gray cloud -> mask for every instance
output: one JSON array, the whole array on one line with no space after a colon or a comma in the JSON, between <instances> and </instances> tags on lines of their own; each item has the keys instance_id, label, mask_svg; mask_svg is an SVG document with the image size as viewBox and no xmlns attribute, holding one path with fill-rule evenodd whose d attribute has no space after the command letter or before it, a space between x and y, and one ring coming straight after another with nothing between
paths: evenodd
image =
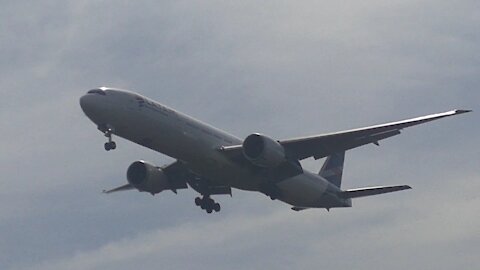
<instances>
[{"instance_id":1,"label":"gray cloud","mask_svg":"<svg viewBox=\"0 0 480 270\"><path fill-rule=\"evenodd\" d=\"M219 198L224 210L218 216L206 216L193 205L194 192L186 191L176 196L167 192L154 197L134 192L104 196L98 191L123 183L125 170L131 161L142 158L162 165L171 159L119 139L119 149L111 153L102 151L103 137L83 115L77 100L87 89L100 85L130 88L242 137L256 130L280 138L340 130L462 107L478 111L480 61L477 51L480 40L477 29L480 23L475 1L452 3L444 1L375 1L326 3L314 1L295 3L273 1L232 3L216 1L198 3L190 1L92 2L43 1L39 4L7 0L1 8L0 79L1 168L3 173L0 192L0 269L106 268L129 269L134 265L179 268L227 267L241 269L262 266L282 268L292 267L369 268L467 268L475 259L479 244L478 198L473 191L478 190L477 165L480 156L477 140L479 133L476 113L405 131L403 135L384 142L381 148L369 146L348 153L344 183L346 187L380 184L408 183L415 187L411 192L355 201L355 208L327 213L323 211L292 213L287 206L270 200L261 195L238 191L233 198ZM304 164L309 169L318 170L320 163L308 160Z\"/></svg>"},{"instance_id":2,"label":"gray cloud","mask_svg":"<svg viewBox=\"0 0 480 270\"><path fill-rule=\"evenodd\" d=\"M441 214L434 210L425 215L425 209L419 210L417 204L408 202L402 206L389 200L381 206L366 205L377 208L375 212L367 212L361 209L359 215L340 210L328 214L315 210L299 214L282 210L273 211L266 215L239 215L218 220L214 224L208 221L186 222L179 226L155 230L109 243L97 249L75 255L71 257L36 265L34 269L118 269L119 264L126 269L138 265L148 268L160 265L167 269L174 269L198 266L205 268L209 267L228 266L234 269L252 268L260 265L265 267L283 269L312 267L320 265L327 267L355 267L359 269L367 269L374 265L396 269L403 269L407 267L433 267L447 270L459 263L451 261L450 254L460 252L459 257L463 266L468 267L476 252L466 247L460 247L459 243L479 244L480 238L471 236L476 234L478 222L474 216L457 209L467 209L461 198L453 198L443 210ZM478 203L477 197L468 203ZM468 192L467 196L475 196L474 192ZM412 254L412 242L416 248ZM450 230L449 234L445 235L445 230ZM433 229L431 224L438 224ZM341 233L342 242L338 237Z\"/></svg>"}]
</instances>

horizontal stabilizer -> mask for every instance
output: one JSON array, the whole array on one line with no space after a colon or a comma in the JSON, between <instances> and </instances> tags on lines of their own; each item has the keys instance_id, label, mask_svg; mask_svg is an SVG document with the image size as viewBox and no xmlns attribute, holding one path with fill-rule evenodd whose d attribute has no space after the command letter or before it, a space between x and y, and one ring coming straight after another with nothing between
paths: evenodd
<instances>
[{"instance_id":1,"label":"horizontal stabilizer","mask_svg":"<svg viewBox=\"0 0 480 270\"><path fill-rule=\"evenodd\" d=\"M370 196L399 191L409 189L411 189L411 187L407 185L403 185L399 186L384 186L372 187L353 189L348 190L340 192L340 196L343 198L354 198Z\"/></svg>"},{"instance_id":2,"label":"horizontal stabilizer","mask_svg":"<svg viewBox=\"0 0 480 270\"><path fill-rule=\"evenodd\" d=\"M115 192L129 190L134 189L133 185L127 184L110 190L103 190L103 193L107 194Z\"/></svg>"}]
</instances>

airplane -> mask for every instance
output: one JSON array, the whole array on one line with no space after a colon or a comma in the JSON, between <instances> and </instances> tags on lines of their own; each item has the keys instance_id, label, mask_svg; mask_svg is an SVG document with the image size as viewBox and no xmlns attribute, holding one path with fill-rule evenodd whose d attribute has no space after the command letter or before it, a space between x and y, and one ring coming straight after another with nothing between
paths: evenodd
<instances>
[{"instance_id":1,"label":"airplane","mask_svg":"<svg viewBox=\"0 0 480 270\"><path fill-rule=\"evenodd\" d=\"M277 140L260 133L252 133L243 140L224 131L214 127L132 91L105 87L90 90L80 98L80 106L86 115L108 139L104 146L105 150L109 151L116 148L116 143L112 140L113 134L140 145L174 158L175 162L160 167L142 160L135 161L127 169L127 184L103 192L108 193L134 189L154 195L166 190L176 191L190 187L202 196L194 199L195 204L208 213L220 212L220 204L212 199L212 195L232 195L232 189L261 192L274 200L279 200L290 205L292 210L298 211L313 208L339 208L352 206L352 199L410 189L409 185L380 186L342 190L341 186L345 151L364 145L371 144L379 145L379 141L400 134L403 129L438 119L470 112L470 110L455 110L384 124L338 132L283 140ZM318 173L310 172L303 168L300 161L312 157L316 159L327 158Z\"/></svg>"}]
</instances>

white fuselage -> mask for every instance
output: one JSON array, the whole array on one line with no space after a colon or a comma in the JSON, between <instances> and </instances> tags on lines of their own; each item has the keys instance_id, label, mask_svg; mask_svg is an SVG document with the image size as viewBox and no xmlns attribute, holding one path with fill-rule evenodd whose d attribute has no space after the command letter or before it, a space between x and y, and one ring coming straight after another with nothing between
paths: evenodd
<instances>
[{"instance_id":1,"label":"white fuselage","mask_svg":"<svg viewBox=\"0 0 480 270\"><path fill-rule=\"evenodd\" d=\"M242 140L221 130L204 123L136 93L123 90L107 88L104 95L94 94L87 94L80 99L81 106L87 116L98 126L107 126L112 129L114 134L141 145L179 160L186 164L193 172L221 185L225 185L244 190L259 191L261 184L268 180L264 177L254 173L248 168L231 160L217 149L223 146L237 145L242 144ZM294 206L307 207L323 207L330 205L334 207L351 206L350 200L339 199L336 195L340 190L318 175L304 170L304 173L278 182L276 186L281 192L279 199Z\"/></svg>"}]
</instances>

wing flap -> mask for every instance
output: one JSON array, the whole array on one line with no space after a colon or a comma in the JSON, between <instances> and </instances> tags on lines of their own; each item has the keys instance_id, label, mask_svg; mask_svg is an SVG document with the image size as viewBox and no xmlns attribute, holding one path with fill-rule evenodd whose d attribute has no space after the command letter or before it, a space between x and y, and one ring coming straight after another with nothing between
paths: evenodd
<instances>
[{"instance_id":1,"label":"wing flap","mask_svg":"<svg viewBox=\"0 0 480 270\"><path fill-rule=\"evenodd\" d=\"M306 207L294 206L292 207L291 208L291 209L298 212L299 211L301 211L306 210L311 208Z\"/></svg>"},{"instance_id":2,"label":"wing flap","mask_svg":"<svg viewBox=\"0 0 480 270\"><path fill-rule=\"evenodd\" d=\"M188 188L187 183L187 181L190 177L188 168L181 162L177 160L177 161L174 162L161 168L167 176L169 178L170 184L169 188L173 191L176 192L177 189L186 189Z\"/></svg>"}]
</instances>

